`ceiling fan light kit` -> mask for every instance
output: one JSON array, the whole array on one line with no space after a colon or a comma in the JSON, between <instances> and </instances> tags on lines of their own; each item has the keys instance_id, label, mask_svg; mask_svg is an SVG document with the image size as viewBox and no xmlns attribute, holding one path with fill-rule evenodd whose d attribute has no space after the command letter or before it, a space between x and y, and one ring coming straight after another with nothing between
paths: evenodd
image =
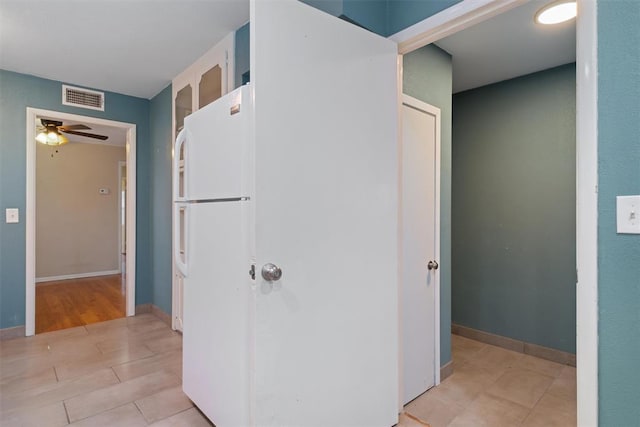
<instances>
[{"instance_id":1,"label":"ceiling fan light kit","mask_svg":"<svg viewBox=\"0 0 640 427\"><path fill-rule=\"evenodd\" d=\"M105 141L109 136L88 133L79 131L80 129L85 130L90 130L91 128L82 124L63 126L64 122L46 119L40 119L42 126L38 129L39 131L35 139L40 143L52 146L60 146L69 142L68 138L63 133L71 134Z\"/></svg>"}]
</instances>

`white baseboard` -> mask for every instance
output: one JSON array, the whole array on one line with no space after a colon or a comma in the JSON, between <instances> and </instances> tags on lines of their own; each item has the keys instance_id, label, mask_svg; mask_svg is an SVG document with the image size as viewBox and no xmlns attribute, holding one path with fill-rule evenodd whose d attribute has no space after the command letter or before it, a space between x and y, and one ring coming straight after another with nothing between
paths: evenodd
<instances>
[{"instance_id":1,"label":"white baseboard","mask_svg":"<svg viewBox=\"0 0 640 427\"><path fill-rule=\"evenodd\" d=\"M120 270L110 270L104 271L83 273L64 275L57 276L41 277L35 279L36 283L63 280L84 278L100 276L120 274Z\"/></svg>"}]
</instances>

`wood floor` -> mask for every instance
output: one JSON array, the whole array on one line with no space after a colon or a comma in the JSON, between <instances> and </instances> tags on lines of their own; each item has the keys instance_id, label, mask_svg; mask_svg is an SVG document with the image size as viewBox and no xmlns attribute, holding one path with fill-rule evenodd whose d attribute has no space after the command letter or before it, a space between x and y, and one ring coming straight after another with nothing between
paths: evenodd
<instances>
[{"instance_id":1,"label":"wood floor","mask_svg":"<svg viewBox=\"0 0 640 427\"><path fill-rule=\"evenodd\" d=\"M125 313L125 294L124 275L110 275L86 278L38 283L36 287L36 334L91 324L124 317Z\"/></svg>"}]
</instances>

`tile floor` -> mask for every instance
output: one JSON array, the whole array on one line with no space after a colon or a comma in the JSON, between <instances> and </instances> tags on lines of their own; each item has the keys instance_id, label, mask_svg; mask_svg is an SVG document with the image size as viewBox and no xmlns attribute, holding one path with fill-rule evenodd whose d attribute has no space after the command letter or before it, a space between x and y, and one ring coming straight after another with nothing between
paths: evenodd
<instances>
[{"instance_id":1,"label":"tile floor","mask_svg":"<svg viewBox=\"0 0 640 427\"><path fill-rule=\"evenodd\" d=\"M182 338L150 313L136 316L0 342L0 425L28 427L87 426L212 426L181 391ZM455 373L441 384L407 405L407 414L401 415L398 427L451 426L575 426L575 369L459 337L452 336Z\"/></svg>"},{"instance_id":2,"label":"tile floor","mask_svg":"<svg viewBox=\"0 0 640 427\"><path fill-rule=\"evenodd\" d=\"M212 426L181 391L182 338L151 313L125 318L17 339L0 342L0 423L3 427L20 426L56 427L70 424L74 426Z\"/></svg>"},{"instance_id":3,"label":"tile floor","mask_svg":"<svg viewBox=\"0 0 640 427\"><path fill-rule=\"evenodd\" d=\"M432 427L491 426L523 426L568 427L576 425L576 372L575 368L475 341L452 334L452 350L454 373L438 386L430 390L405 406L405 411L412 416L427 423Z\"/></svg>"}]
</instances>

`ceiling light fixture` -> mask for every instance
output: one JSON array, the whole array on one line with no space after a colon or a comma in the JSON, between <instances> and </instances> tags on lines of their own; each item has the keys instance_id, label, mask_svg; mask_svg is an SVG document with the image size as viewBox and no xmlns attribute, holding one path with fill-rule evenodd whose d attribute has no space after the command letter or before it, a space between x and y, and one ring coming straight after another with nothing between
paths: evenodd
<instances>
[{"instance_id":1,"label":"ceiling light fixture","mask_svg":"<svg viewBox=\"0 0 640 427\"><path fill-rule=\"evenodd\" d=\"M63 145L67 143L68 139L63 135L59 132L55 126L46 126L45 130L41 131L36 137L36 141L46 145L57 146Z\"/></svg>"},{"instance_id":2,"label":"ceiling light fixture","mask_svg":"<svg viewBox=\"0 0 640 427\"><path fill-rule=\"evenodd\" d=\"M547 25L557 24L568 21L575 18L577 14L577 5L575 0L559 0L546 5L537 12L534 19L536 23Z\"/></svg>"}]
</instances>

